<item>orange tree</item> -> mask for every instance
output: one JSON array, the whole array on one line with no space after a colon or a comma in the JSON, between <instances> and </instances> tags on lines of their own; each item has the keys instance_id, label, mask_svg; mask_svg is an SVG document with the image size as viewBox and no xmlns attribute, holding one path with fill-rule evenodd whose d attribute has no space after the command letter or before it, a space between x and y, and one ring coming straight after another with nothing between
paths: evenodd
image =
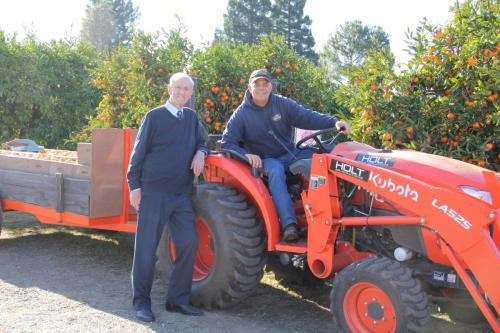
<instances>
[{"instance_id":1,"label":"orange tree","mask_svg":"<svg viewBox=\"0 0 500 333\"><path fill-rule=\"evenodd\" d=\"M338 113L342 111L336 103L334 97L336 88L328 81L326 71L315 64L300 56L292 49L287 47L283 37L272 35L262 38L260 44L239 44L225 41L217 42L194 52L189 72L197 77L196 108L201 115L201 119L210 133L222 133L229 118L243 100L248 81L248 77L254 69L265 68L269 71L275 80L277 93L294 99L305 106L314 110L327 113Z\"/></svg>"},{"instance_id":2,"label":"orange tree","mask_svg":"<svg viewBox=\"0 0 500 333\"><path fill-rule=\"evenodd\" d=\"M94 115L89 118L88 126L71 139L75 141L87 141L90 137L90 133L93 128L128 127L138 127L147 111L154 107L164 103L168 97L167 85L169 79L172 74L183 70L190 56L191 46L183 35L182 26L167 33L160 35L139 33L135 35L130 46L121 46L114 49L110 58L101 62L93 72L94 76L93 84L102 91L102 98Z\"/></svg>"},{"instance_id":3,"label":"orange tree","mask_svg":"<svg viewBox=\"0 0 500 333\"><path fill-rule=\"evenodd\" d=\"M498 35L499 19L499 6L487 0L465 1L453 7L454 19L448 24L439 28L425 22L412 34L409 46L413 56L404 70L395 73L393 56L385 53L372 53L370 57L362 66L355 68L349 73L347 84L339 89L337 96L339 102L350 109L353 117L354 135L356 139L378 146L392 147L401 146L447 156L497 170L500 166L498 145L500 116L498 100L499 84L499 58L500 44Z\"/></svg>"}]
</instances>

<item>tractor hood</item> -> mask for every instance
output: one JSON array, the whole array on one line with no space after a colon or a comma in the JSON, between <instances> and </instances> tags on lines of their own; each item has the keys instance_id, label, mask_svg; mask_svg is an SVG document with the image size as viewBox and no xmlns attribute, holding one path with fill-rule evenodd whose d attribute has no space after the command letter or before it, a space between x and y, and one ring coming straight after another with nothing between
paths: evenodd
<instances>
[{"instance_id":1,"label":"tractor hood","mask_svg":"<svg viewBox=\"0 0 500 333\"><path fill-rule=\"evenodd\" d=\"M361 162L368 165L373 165L389 169L394 171L420 180L432 185L456 189L460 186L467 185L484 190L488 190L485 180L483 176L484 169L477 166L450 158L409 150L399 150L377 149L365 144L354 142L346 142L337 145L330 153Z\"/></svg>"}]
</instances>

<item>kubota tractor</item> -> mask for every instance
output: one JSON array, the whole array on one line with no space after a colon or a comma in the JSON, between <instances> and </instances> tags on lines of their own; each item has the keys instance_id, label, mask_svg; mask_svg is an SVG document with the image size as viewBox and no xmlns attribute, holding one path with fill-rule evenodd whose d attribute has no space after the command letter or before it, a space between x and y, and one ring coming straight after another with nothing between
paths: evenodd
<instances>
[{"instance_id":1,"label":"kubota tractor","mask_svg":"<svg viewBox=\"0 0 500 333\"><path fill-rule=\"evenodd\" d=\"M424 332L431 316L430 301L437 302L455 318L470 319L484 316L495 332L500 332L499 314L500 310L500 174L452 159L409 150L376 149L370 146L354 142L337 143L337 136L321 142L318 137L331 130L317 131L300 141L297 146L312 138L316 143L309 147L316 151L311 160L298 160L290 166L289 191L294 200L299 224L304 232L303 238L295 243L280 243L280 230L277 214L263 176L259 175L236 152L218 151L207 156L203 182L197 183L193 196L200 242L195 267L192 298L195 305L210 308L225 308L245 299L260 282L267 256L273 252L280 255L283 261L308 270L317 278L334 277L331 299L331 309L334 325L340 332ZM175 257L175 250L165 230L159 250L160 268L168 272Z\"/></svg>"}]
</instances>

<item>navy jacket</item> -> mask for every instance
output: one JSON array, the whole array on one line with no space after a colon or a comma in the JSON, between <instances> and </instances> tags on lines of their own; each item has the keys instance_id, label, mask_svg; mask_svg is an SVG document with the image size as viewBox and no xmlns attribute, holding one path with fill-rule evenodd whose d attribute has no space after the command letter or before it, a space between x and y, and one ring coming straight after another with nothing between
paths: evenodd
<instances>
[{"instance_id":1,"label":"navy jacket","mask_svg":"<svg viewBox=\"0 0 500 333\"><path fill-rule=\"evenodd\" d=\"M292 138L292 127L303 129L318 130L333 127L338 120L336 117L323 114L307 109L293 100L282 96L271 93L270 98L266 106L262 108L253 103L251 93L247 90L244 101L232 115L223 134L221 145L222 148L234 150L244 155L249 153L258 155L262 158L275 158L283 155L287 153L286 149L278 141L280 141L293 151L294 145ZM239 142L244 142L244 148L239 146Z\"/></svg>"},{"instance_id":2,"label":"navy jacket","mask_svg":"<svg viewBox=\"0 0 500 333\"><path fill-rule=\"evenodd\" d=\"M164 105L151 110L147 113L139 130L135 143L130 162L127 176L130 191L139 188L144 192L164 192L176 194L185 193L191 193L194 176L193 172L190 168L192 160L198 149L208 153L205 141L206 136L203 128L199 122L194 111L188 108L183 108L183 116L181 120L170 113Z\"/></svg>"}]
</instances>

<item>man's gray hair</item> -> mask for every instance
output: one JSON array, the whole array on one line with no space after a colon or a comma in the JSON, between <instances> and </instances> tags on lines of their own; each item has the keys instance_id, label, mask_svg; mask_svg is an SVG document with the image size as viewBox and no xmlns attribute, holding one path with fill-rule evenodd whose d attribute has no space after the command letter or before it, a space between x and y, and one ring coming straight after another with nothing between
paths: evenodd
<instances>
[{"instance_id":1,"label":"man's gray hair","mask_svg":"<svg viewBox=\"0 0 500 333\"><path fill-rule=\"evenodd\" d=\"M184 78L188 79L188 80L193 88L194 88L194 82L191 77L187 74L185 73L179 72L174 74L170 77L169 84L171 86L173 86L175 83L177 81Z\"/></svg>"}]
</instances>

